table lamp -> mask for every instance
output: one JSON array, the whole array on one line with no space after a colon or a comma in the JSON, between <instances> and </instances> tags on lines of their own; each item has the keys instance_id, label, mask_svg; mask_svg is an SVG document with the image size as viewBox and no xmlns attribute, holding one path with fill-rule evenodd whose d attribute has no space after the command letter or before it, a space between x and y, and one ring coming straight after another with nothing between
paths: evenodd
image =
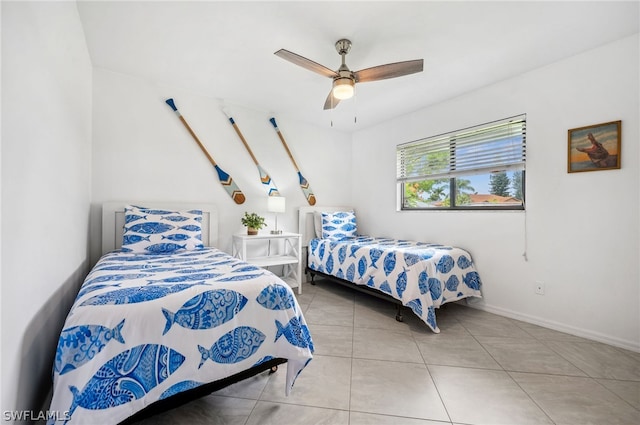
<instances>
[{"instance_id":1,"label":"table lamp","mask_svg":"<svg viewBox=\"0 0 640 425\"><path fill-rule=\"evenodd\" d=\"M268 198L267 211L275 213L275 229L270 232L272 234L281 234L283 230L278 230L277 219L279 213L283 213L286 211L285 206L285 198L280 196L269 196Z\"/></svg>"}]
</instances>

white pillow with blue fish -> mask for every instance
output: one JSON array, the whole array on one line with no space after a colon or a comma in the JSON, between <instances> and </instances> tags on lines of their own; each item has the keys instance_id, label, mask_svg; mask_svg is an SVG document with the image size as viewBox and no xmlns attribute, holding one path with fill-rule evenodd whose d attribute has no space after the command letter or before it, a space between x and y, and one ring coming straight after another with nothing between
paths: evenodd
<instances>
[{"instance_id":1,"label":"white pillow with blue fish","mask_svg":"<svg viewBox=\"0 0 640 425\"><path fill-rule=\"evenodd\" d=\"M128 205L125 209L125 221L123 237L122 250L129 252L159 254L176 252L176 251L200 249L204 247L202 240L202 211L198 210L184 211L175 211L146 208Z\"/></svg>"},{"instance_id":2,"label":"white pillow with blue fish","mask_svg":"<svg viewBox=\"0 0 640 425\"><path fill-rule=\"evenodd\" d=\"M352 237L356 236L357 228L355 212L353 211L341 211L330 213L322 212L322 239L336 239L340 240L348 237Z\"/></svg>"}]
</instances>

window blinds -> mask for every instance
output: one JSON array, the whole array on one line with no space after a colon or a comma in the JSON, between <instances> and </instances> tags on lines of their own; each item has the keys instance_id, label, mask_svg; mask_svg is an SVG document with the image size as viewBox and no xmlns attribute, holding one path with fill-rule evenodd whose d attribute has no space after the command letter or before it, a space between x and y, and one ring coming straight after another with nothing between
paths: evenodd
<instances>
[{"instance_id":1,"label":"window blinds","mask_svg":"<svg viewBox=\"0 0 640 425\"><path fill-rule=\"evenodd\" d=\"M526 114L513 117L441 135L397 145L397 182L403 182L447 178L463 175L478 174L511 170L524 170L526 155Z\"/></svg>"}]
</instances>

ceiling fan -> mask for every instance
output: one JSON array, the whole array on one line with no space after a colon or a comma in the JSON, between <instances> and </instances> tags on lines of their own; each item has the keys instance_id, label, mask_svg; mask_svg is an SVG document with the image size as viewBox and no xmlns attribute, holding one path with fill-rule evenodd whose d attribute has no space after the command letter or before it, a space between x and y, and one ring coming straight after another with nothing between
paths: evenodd
<instances>
[{"instance_id":1,"label":"ceiling fan","mask_svg":"<svg viewBox=\"0 0 640 425\"><path fill-rule=\"evenodd\" d=\"M335 108L341 100L347 99L353 96L356 83L367 82L393 78L411 74L423 71L423 59L406 61L386 64L373 67L354 72L349 69L345 62L345 56L349 53L352 44L350 40L346 39L336 41L335 48L342 58L342 63L338 70L334 71L324 66L299 55L284 49L280 49L274 54L297 65L322 75L333 79L332 89L327 98L324 105L325 110Z\"/></svg>"}]
</instances>

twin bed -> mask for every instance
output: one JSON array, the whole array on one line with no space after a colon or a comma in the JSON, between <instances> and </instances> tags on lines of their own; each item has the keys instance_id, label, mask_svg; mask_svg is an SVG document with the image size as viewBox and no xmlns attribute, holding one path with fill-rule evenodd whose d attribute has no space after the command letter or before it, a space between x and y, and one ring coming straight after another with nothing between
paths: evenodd
<instances>
[{"instance_id":1,"label":"twin bed","mask_svg":"<svg viewBox=\"0 0 640 425\"><path fill-rule=\"evenodd\" d=\"M282 364L287 363L285 394L289 394L297 377L311 360L314 348L310 333L292 289L274 273L238 259L216 248L218 220L215 205L145 204L143 208L121 203L103 204L102 256L86 278L69 313L60 336L53 369L53 396L49 412L60 412L48 423L128 423L201 396ZM304 246L308 247L308 272L408 307L435 332L439 332L434 311L443 304L469 297L480 297L480 279L469 253L459 248L434 244L358 235L355 213L350 208L302 207L299 213L299 228Z\"/></svg>"},{"instance_id":2,"label":"twin bed","mask_svg":"<svg viewBox=\"0 0 640 425\"><path fill-rule=\"evenodd\" d=\"M470 254L463 249L439 244L366 236L357 234L357 219L352 209L341 207L302 207L299 216L299 228L303 236L303 245L308 249L308 262L306 270L313 278L318 275L329 280L390 301L398 305L397 320L402 321L401 305L408 307L434 332L439 333L435 310L444 304L470 297L481 297L481 281Z\"/></svg>"},{"instance_id":3,"label":"twin bed","mask_svg":"<svg viewBox=\"0 0 640 425\"><path fill-rule=\"evenodd\" d=\"M48 422L114 424L132 421L203 395L286 362L287 370L285 393L289 394L296 378L312 358L313 343L300 308L291 289L273 273L235 258L215 248L217 237L217 213L213 205L145 205L141 209L120 203L103 205L103 255L86 278L69 313L60 336L53 369L53 394L50 411L61 413Z\"/></svg>"}]
</instances>

